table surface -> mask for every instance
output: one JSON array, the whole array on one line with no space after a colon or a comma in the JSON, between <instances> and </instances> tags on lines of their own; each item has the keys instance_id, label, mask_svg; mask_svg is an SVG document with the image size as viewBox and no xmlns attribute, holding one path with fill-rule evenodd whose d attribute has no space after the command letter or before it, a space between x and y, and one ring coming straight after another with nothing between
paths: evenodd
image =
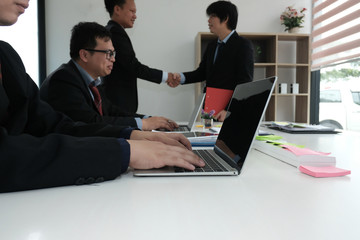
<instances>
[{"instance_id":1,"label":"table surface","mask_svg":"<svg viewBox=\"0 0 360 240\"><path fill-rule=\"evenodd\" d=\"M316 178L300 173L296 168L255 150L251 150L242 172L239 176L217 177L133 177L131 170L115 180L98 184L66 187L20 192L0 194L0 239L9 240L25 240L126 239L249 239L273 240L286 239L359 239L360 233L359 223L360 209L360 134L347 132L335 135L321 134L311 135L294 135L274 132L291 142L311 146L315 150L332 153L337 159L337 166L352 170L352 175L333 178Z\"/></svg>"}]
</instances>

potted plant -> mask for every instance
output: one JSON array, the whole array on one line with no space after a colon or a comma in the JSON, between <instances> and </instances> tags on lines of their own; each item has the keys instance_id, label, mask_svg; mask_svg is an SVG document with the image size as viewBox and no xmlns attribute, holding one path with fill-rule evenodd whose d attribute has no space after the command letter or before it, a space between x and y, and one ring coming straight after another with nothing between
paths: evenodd
<instances>
[{"instance_id":1,"label":"potted plant","mask_svg":"<svg viewBox=\"0 0 360 240\"><path fill-rule=\"evenodd\" d=\"M201 115L201 119L203 127L204 128L211 128L213 126L213 122L215 111L216 110L211 110L209 113L205 112L202 108Z\"/></svg>"},{"instance_id":2,"label":"potted plant","mask_svg":"<svg viewBox=\"0 0 360 240\"><path fill-rule=\"evenodd\" d=\"M254 52L254 62L257 63L262 63L266 62L266 60L264 52L266 52L265 41L258 40L254 40L252 41Z\"/></svg>"},{"instance_id":3,"label":"potted plant","mask_svg":"<svg viewBox=\"0 0 360 240\"><path fill-rule=\"evenodd\" d=\"M304 12L308 9L304 8L303 8L299 11L290 6L285 9L285 11L280 15L281 25L285 25L285 30L283 31L287 31L290 33L297 32L299 28L303 28L302 24L304 21L304 19L303 19L305 15Z\"/></svg>"}]
</instances>

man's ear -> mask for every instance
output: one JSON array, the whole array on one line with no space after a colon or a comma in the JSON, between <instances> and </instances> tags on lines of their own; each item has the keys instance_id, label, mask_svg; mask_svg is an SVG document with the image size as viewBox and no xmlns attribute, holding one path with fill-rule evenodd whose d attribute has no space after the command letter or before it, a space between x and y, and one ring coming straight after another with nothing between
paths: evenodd
<instances>
[{"instance_id":1,"label":"man's ear","mask_svg":"<svg viewBox=\"0 0 360 240\"><path fill-rule=\"evenodd\" d=\"M226 18L226 19L221 22L223 22L227 24L227 23L229 19L229 17Z\"/></svg>"},{"instance_id":2,"label":"man's ear","mask_svg":"<svg viewBox=\"0 0 360 240\"><path fill-rule=\"evenodd\" d=\"M114 7L113 15L116 14L114 15L118 15L119 12L122 8L120 6L116 5Z\"/></svg>"},{"instance_id":3,"label":"man's ear","mask_svg":"<svg viewBox=\"0 0 360 240\"><path fill-rule=\"evenodd\" d=\"M79 53L79 57L81 61L86 62L88 61L88 58L90 54L89 52L83 49L80 49Z\"/></svg>"}]
</instances>

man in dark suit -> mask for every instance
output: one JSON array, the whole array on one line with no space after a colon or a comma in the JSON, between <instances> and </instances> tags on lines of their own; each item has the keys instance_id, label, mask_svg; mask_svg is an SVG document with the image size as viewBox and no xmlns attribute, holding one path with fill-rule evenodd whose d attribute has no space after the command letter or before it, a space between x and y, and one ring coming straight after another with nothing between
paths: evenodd
<instances>
[{"instance_id":1,"label":"man in dark suit","mask_svg":"<svg viewBox=\"0 0 360 240\"><path fill-rule=\"evenodd\" d=\"M114 63L116 54L111 39L111 34L105 27L94 22L81 22L75 26L72 30L70 45L70 53L71 59L68 63L61 65L58 69L51 73L43 83L40 90L41 99L47 102L56 110L64 113L75 121L81 121L87 123L106 123L114 125L127 126L136 127L143 130L165 129L172 130L178 126L175 122L163 117L146 117L137 114L124 112L105 97L102 88L97 88L101 82L100 77L110 74ZM96 106L96 88L99 92L99 97L101 101Z\"/></svg>"},{"instance_id":2,"label":"man in dark suit","mask_svg":"<svg viewBox=\"0 0 360 240\"><path fill-rule=\"evenodd\" d=\"M130 167L144 169L173 165L182 166L193 170L195 165L205 166L203 162L190 151L183 146L190 148L190 143L180 134L169 135L140 131L129 128L118 127L102 124L88 124L76 123L63 115L55 111L46 103L40 100L37 86L26 73L22 61L14 49L7 43L0 41L0 192L18 191L43 188L79 184L86 184L114 179ZM30 0L0 0L0 26L9 26L15 23L28 6ZM83 137L85 136L98 136L96 137Z\"/></svg>"},{"instance_id":3,"label":"man in dark suit","mask_svg":"<svg viewBox=\"0 0 360 240\"><path fill-rule=\"evenodd\" d=\"M137 78L139 78L155 83L159 84L173 78L172 73L168 73L157 69L151 68L138 61L130 39L125 30L125 28L132 28L136 19L136 6L134 0L105 0L105 6L110 15L111 20L108 23L106 27L112 34L112 39L117 55L112 73L104 78L103 86L105 90L105 94L112 103L118 106L125 112L136 113L138 108Z\"/></svg>"},{"instance_id":4,"label":"man in dark suit","mask_svg":"<svg viewBox=\"0 0 360 240\"><path fill-rule=\"evenodd\" d=\"M199 67L195 71L176 74L173 81L168 81L169 86L176 87L179 83L184 84L206 81L206 86L216 88L234 90L237 84L252 81L254 69L253 50L252 42L238 35L235 30L237 25L238 13L235 5L228 1L218 1L209 5L206 11L209 18L208 20L210 32L215 34L218 38L208 44ZM223 121L226 115L226 111L224 109L215 116L218 120Z\"/></svg>"}]
</instances>

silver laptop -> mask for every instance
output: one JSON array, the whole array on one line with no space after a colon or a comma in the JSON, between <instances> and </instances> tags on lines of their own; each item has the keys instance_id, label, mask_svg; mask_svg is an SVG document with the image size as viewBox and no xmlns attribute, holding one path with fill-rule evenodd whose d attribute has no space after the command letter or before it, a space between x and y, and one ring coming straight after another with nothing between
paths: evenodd
<instances>
[{"instance_id":1,"label":"silver laptop","mask_svg":"<svg viewBox=\"0 0 360 240\"><path fill-rule=\"evenodd\" d=\"M227 115L225 119L213 149L192 150L197 154L205 161L206 166L202 168L199 167L192 171L174 167L167 167L159 169L143 170L134 170L134 176L168 176L219 175L239 175L255 137L273 91L277 77L272 77L238 85L235 89L227 111Z\"/></svg>"},{"instance_id":2,"label":"silver laptop","mask_svg":"<svg viewBox=\"0 0 360 240\"><path fill-rule=\"evenodd\" d=\"M189 132L193 130L195 126L196 120L199 113L202 108L205 97L205 93L202 93L198 98L195 104L195 107L192 114L191 115L190 120L189 120L187 125L179 125L179 127L171 131L170 130L162 129L158 129L155 131L170 132Z\"/></svg>"}]
</instances>

